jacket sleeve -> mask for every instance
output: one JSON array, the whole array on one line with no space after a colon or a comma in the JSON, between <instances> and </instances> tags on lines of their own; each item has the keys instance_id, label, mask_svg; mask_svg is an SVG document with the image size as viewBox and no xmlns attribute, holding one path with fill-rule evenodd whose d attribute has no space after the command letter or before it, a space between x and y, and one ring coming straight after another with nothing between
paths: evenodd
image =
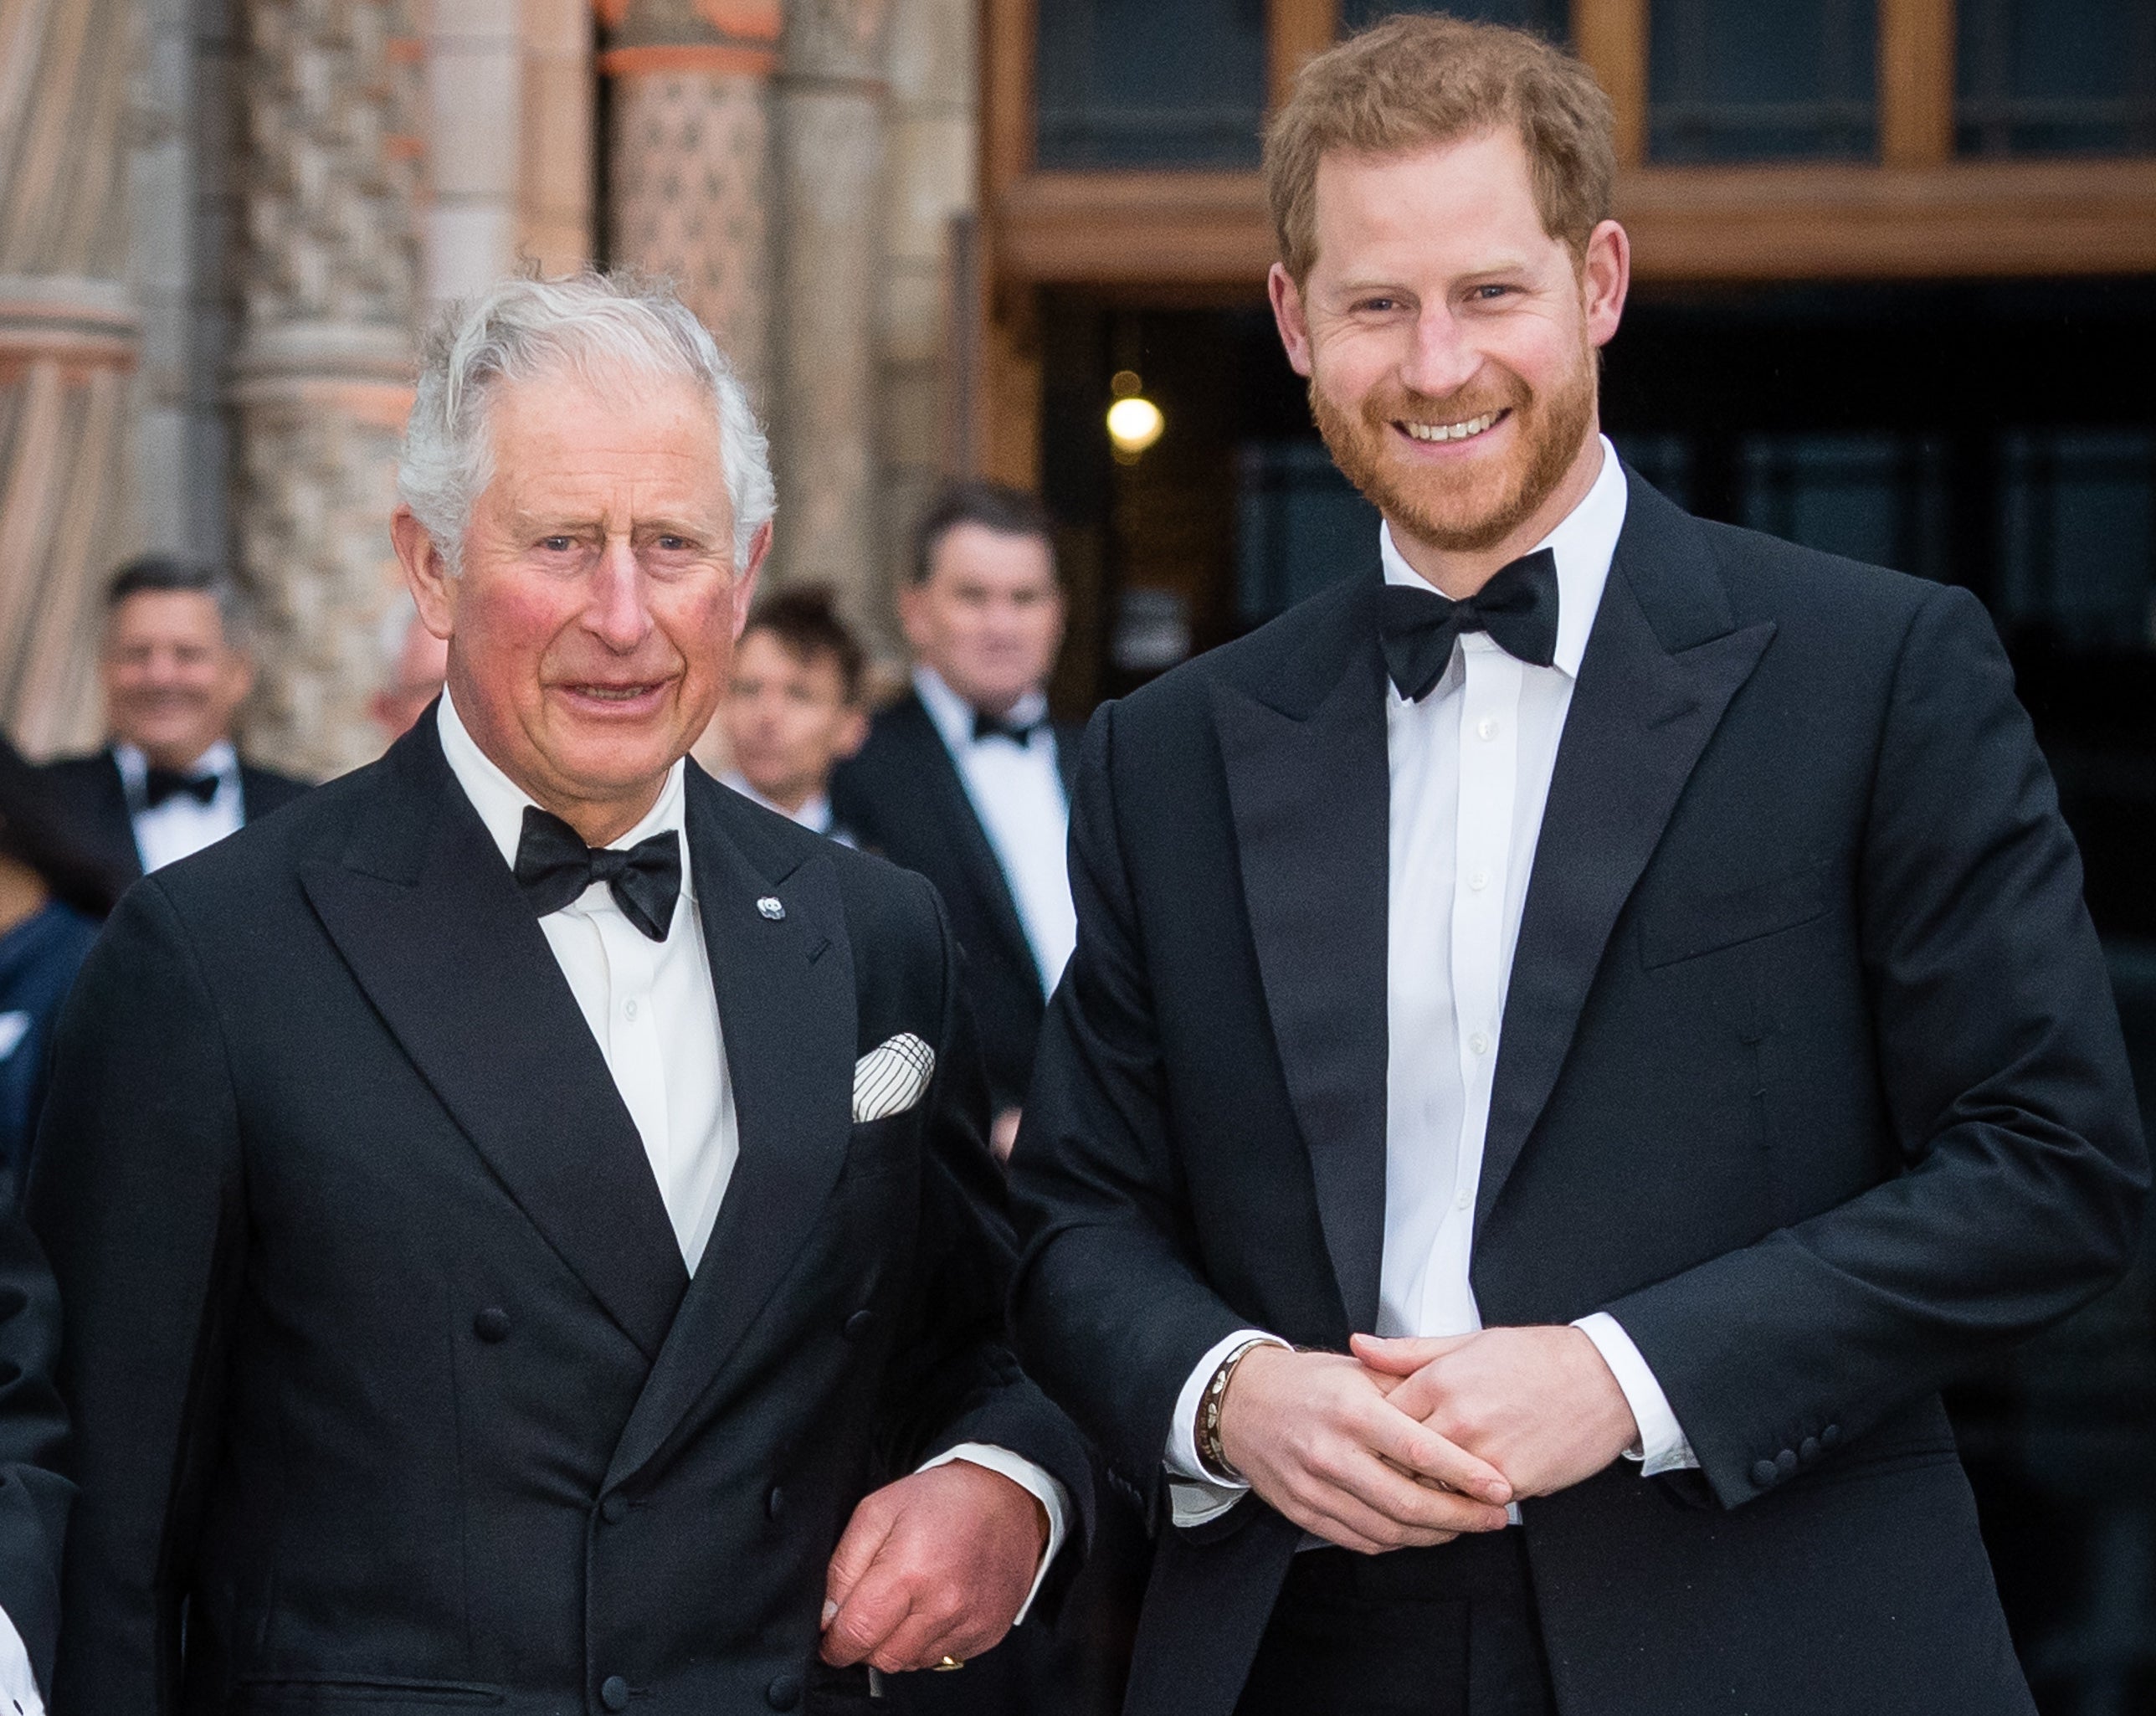
<instances>
[{"instance_id":1,"label":"jacket sleeve","mask_svg":"<svg viewBox=\"0 0 2156 1716\"><path fill-rule=\"evenodd\" d=\"M1169 1144L1163 1064L1147 973L1118 838L1113 776L1113 704L1097 712L1086 733L1072 806L1070 871L1078 920L1077 946L1049 1010L1013 1170L1014 1210L1024 1246L1013 1300L1019 1351L1029 1369L1100 1443L1110 1478L1155 1520L1164 1493L1163 1456L1178 1397L1194 1367L1211 1348L1246 1324L1202 1278L1179 1172Z\"/></svg>"},{"instance_id":2,"label":"jacket sleeve","mask_svg":"<svg viewBox=\"0 0 2156 1716\"><path fill-rule=\"evenodd\" d=\"M60 1469L66 1422L54 1379L61 1321L58 1296L47 1261L21 1212L11 1200L0 1211L0 1606L22 1640L40 1687L50 1690L59 1625L62 1548L74 1488Z\"/></svg>"},{"instance_id":3,"label":"jacket sleeve","mask_svg":"<svg viewBox=\"0 0 2156 1716\"><path fill-rule=\"evenodd\" d=\"M930 1089L922 1176L918 1281L886 1377L880 1409L879 1439L886 1470L904 1472L964 1442L986 1443L1009 1450L1060 1481L1072 1503L1071 1534L1079 1545L1089 1541L1094 1508L1090 1455L1081 1433L1020 1369L1008 1344L1005 1306L1014 1252L1004 1178L984 1139L988 1106L980 1058L958 979L957 947L932 886L911 876L928 905L940 943L942 1030Z\"/></svg>"},{"instance_id":4,"label":"jacket sleeve","mask_svg":"<svg viewBox=\"0 0 2156 1716\"><path fill-rule=\"evenodd\" d=\"M1634 1339L1668 1397L1717 1499L1732 1507L1774 1487L1800 1464L1796 1451L1849 1441L2008 1345L2071 1313L2118 1278L2132 1261L2148 1176L2148 1159L2103 958L2082 902L2081 866L2005 656L1982 608L1965 591L1943 588L1925 599L1904 639L1881 737L1857 870L1858 927L1882 1088L1902 1159L1896 1174L1840 1206L1607 1306Z\"/></svg>"},{"instance_id":5,"label":"jacket sleeve","mask_svg":"<svg viewBox=\"0 0 2156 1716\"><path fill-rule=\"evenodd\" d=\"M182 1616L203 1492L218 1446L224 1341L233 1311L244 1231L238 1115L225 1042L193 948L167 896L154 880L134 887L116 912L64 1011L28 1196L28 1218L50 1257L68 1319L59 1385L74 1424L72 1472L80 1488L61 1586L64 1613L52 1698L57 1708L163 1716L179 1708Z\"/></svg>"}]
</instances>

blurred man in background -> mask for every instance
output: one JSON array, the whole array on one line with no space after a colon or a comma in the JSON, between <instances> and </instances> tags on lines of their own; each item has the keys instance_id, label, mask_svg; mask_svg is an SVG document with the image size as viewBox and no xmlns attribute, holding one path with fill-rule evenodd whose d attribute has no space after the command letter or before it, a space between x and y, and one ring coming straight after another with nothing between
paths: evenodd
<instances>
[{"instance_id":1,"label":"blurred man in background","mask_svg":"<svg viewBox=\"0 0 2156 1716\"><path fill-rule=\"evenodd\" d=\"M233 744L233 722L254 682L243 598L235 582L220 571L165 555L147 555L123 564L108 586L100 670L110 742L101 751L49 764L48 778L85 839L114 866L132 878L191 855L300 795L305 783L242 763Z\"/></svg>"},{"instance_id":2,"label":"blurred man in background","mask_svg":"<svg viewBox=\"0 0 2156 1716\"><path fill-rule=\"evenodd\" d=\"M862 703L866 658L860 644L837 614L830 590L805 586L774 597L757 609L735 650L730 685L720 715L733 766L721 777L728 786L804 827L853 845L851 834L834 819L829 788L834 766L859 753L869 729Z\"/></svg>"},{"instance_id":3,"label":"blurred man in background","mask_svg":"<svg viewBox=\"0 0 2156 1716\"><path fill-rule=\"evenodd\" d=\"M994 1140L999 1155L1009 1157L1045 1004L1075 944L1075 919L1065 871L1069 772L1075 755L1075 734L1050 722L1045 688L1063 639L1064 609L1046 513L1034 496L984 481L955 484L933 502L919 527L911 583L899 593L900 617L916 661L911 692L877 717L860 756L838 770L832 789L836 816L866 847L927 876L941 891L968 957L965 982L981 1035L997 1117Z\"/></svg>"},{"instance_id":4,"label":"blurred man in background","mask_svg":"<svg viewBox=\"0 0 2156 1716\"><path fill-rule=\"evenodd\" d=\"M442 691L447 670L448 642L429 632L408 592L399 592L382 623L380 636L385 673L384 683L370 701L369 713L381 731L385 743L393 742L409 729Z\"/></svg>"}]
</instances>

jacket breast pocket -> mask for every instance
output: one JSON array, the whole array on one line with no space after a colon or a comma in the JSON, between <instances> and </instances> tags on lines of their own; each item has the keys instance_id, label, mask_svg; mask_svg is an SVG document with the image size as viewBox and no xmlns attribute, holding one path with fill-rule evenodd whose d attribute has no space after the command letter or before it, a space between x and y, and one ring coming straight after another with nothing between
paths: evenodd
<instances>
[{"instance_id":1,"label":"jacket breast pocket","mask_svg":"<svg viewBox=\"0 0 2156 1716\"><path fill-rule=\"evenodd\" d=\"M1779 876L1717 893L1676 895L1656 901L1641 914L1640 934L1643 964L1652 970L1794 928L1826 915L1831 903L1831 860L1816 860Z\"/></svg>"},{"instance_id":2,"label":"jacket breast pocket","mask_svg":"<svg viewBox=\"0 0 2156 1716\"><path fill-rule=\"evenodd\" d=\"M855 1181L896 1172L912 1165L916 1153L917 1112L911 1110L880 1119L855 1123L851 1128L845 1169L846 1178Z\"/></svg>"}]
</instances>

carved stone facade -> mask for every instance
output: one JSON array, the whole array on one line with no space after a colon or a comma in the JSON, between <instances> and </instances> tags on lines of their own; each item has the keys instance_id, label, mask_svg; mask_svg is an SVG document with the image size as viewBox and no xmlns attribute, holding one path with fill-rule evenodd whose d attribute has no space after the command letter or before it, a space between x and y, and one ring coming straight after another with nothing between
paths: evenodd
<instances>
[{"instance_id":1,"label":"carved stone facade","mask_svg":"<svg viewBox=\"0 0 2156 1716\"><path fill-rule=\"evenodd\" d=\"M234 369L243 443L238 502L241 570L260 603L262 676L249 737L265 759L306 775L326 776L367 759L378 748L364 710L381 672L374 638L398 578L388 533L397 450L413 372L418 252L414 199L419 165L421 44L404 0L249 0L246 67L249 94L243 342Z\"/></svg>"},{"instance_id":2,"label":"carved stone facade","mask_svg":"<svg viewBox=\"0 0 2156 1716\"><path fill-rule=\"evenodd\" d=\"M24 748L40 753L87 740L96 723L94 660L98 627L96 581L110 560L132 544L134 525L123 504L130 379L139 351L139 319L126 281L128 242L122 127L136 20L127 0L74 0L65 5L0 7L0 721Z\"/></svg>"},{"instance_id":3,"label":"carved stone facade","mask_svg":"<svg viewBox=\"0 0 2156 1716\"><path fill-rule=\"evenodd\" d=\"M39 751L95 737L96 587L126 552L149 545L235 563L260 599L262 687L244 741L265 760L319 776L366 759L379 742L362 710L382 670L377 622L396 588L386 527L419 326L434 306L520 265L559 274L603 255L671 275L737 361L773 432L781 489L775 580L827 579L886 662L896 654L891 596L910 524L945 463L951 219L973 204L975 0L44 0L0 3L0 722Z\"/></svg>"}]
</instances>

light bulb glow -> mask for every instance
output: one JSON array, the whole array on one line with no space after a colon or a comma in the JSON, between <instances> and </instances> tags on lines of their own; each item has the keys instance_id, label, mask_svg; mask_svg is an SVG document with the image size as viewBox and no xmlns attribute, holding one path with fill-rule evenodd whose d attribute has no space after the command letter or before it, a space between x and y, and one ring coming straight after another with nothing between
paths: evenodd
<instances>
[{"instance_id":1,"label":"light bulb glow","mask_svg":"<svg viewBox=\"0 0 2156 1716\"><path fill-rule=\"evenodd\" d=\"M1165 429L1164 417L1158 406L1142 397L1134 396L1118 399L1107 411L1106 424L1111 439L1118 452L1134 456L1148 450L1159 440Z\"/></svg>"}]
</instances>

